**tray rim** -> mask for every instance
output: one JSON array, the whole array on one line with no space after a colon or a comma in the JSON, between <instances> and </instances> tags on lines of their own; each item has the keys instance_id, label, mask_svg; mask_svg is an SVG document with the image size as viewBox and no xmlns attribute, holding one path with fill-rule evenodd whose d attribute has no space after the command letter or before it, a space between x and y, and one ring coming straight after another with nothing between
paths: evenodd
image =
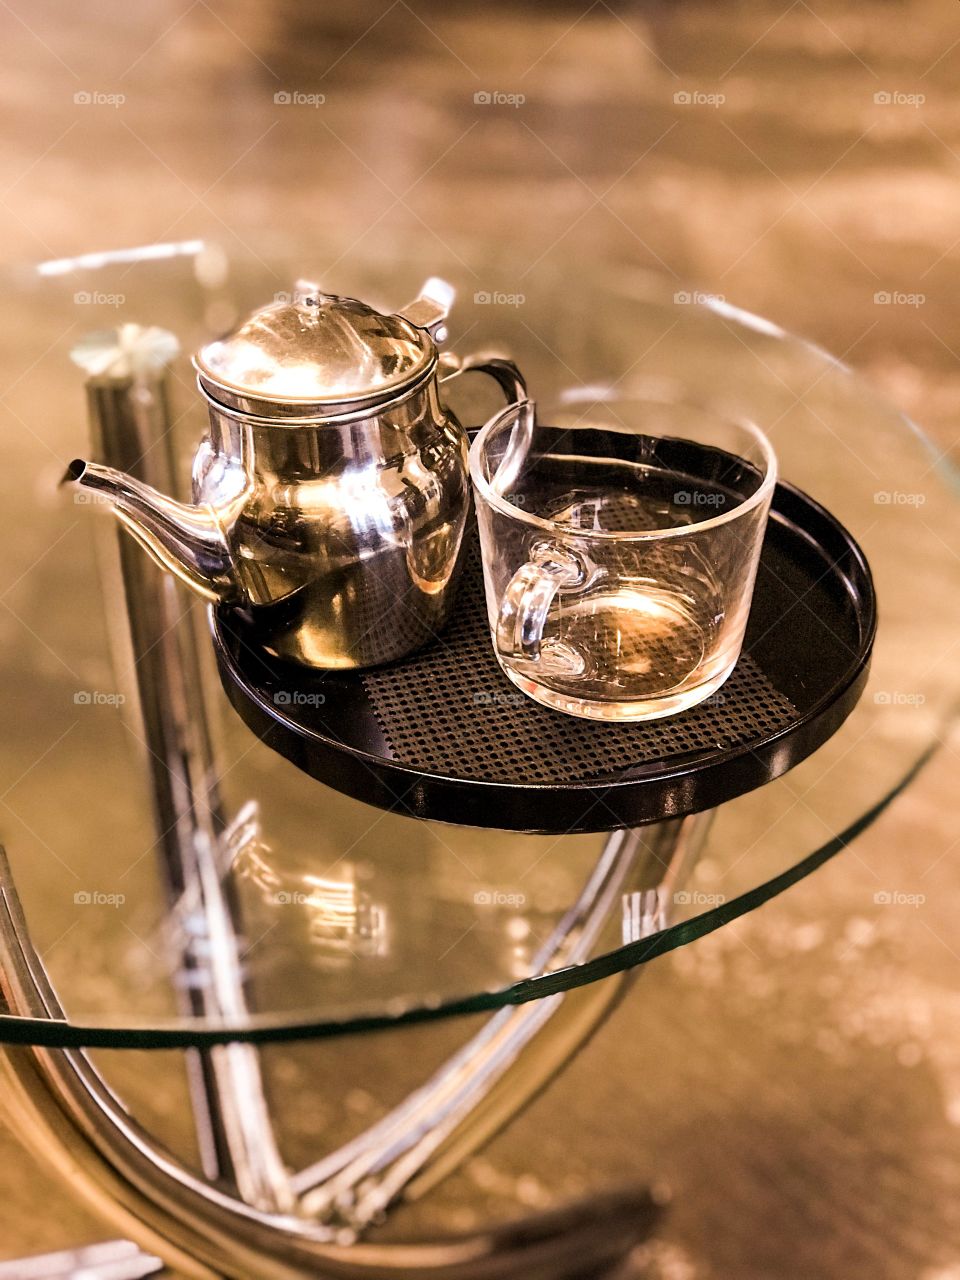
<instances>
[{"instance_id":1,"label":"tray rim","mask_svg":"<svg viewBox=\"0 0 960 1280\"><path fill-rule=\"evenodd\" d=\"M295 722L244 678L223 638L229 613L211 605L209 616L221 685L238 715L263 742L319 782L377 808L415 818L484 828L544 834L597 833L650 823L701 811L746 793L786 773L828 741L856 706L867 680L878 621L876 594L869 562L854 537L830 511L798 487L780 479L777 483L769 517L811 542L844 581L851 600L858 605L861 643L843 679L791 724L750 744L738 744L665 769L652 761L579 782L511 782L432 772L371 752ZM834 547L816 538L811 530L790 516L803 511L832 536ZM859 585L838 564L837 546L855 561ZM608 797L620 807L607 818L586 820ZM528 820L530 811L549 805L552 819L547 824ZM492 809L499 821L476 821ZM655 790L661 793L661 803L647 803ZM723 786L715 775L726 772L731 776ZM319 771L325 757L330 767Z\"/></svg>"}]
</instances>

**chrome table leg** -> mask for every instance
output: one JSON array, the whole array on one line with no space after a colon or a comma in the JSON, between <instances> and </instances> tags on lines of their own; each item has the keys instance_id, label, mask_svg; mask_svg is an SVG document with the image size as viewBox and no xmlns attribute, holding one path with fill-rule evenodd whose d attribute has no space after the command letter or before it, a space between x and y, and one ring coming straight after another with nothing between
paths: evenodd
<instances>
[{"instance_id":1,"label":"chrome table leg","mask_svg":"<svg viewBox=\"0 0 960 1280\"><path fill-rule=\"evenodd\" d=\"M187 1014L237 1020L246 1010L246 998L238 938L239 914L219 853L228 825L218 789L218 778L203 693L203 670L195 612L176 581L144 557L133 541L121 531L115 536L125 608L119 618L136 680L163 874L174 913L202 923L201 936L185 928L177 941L183 981L178 987ZM97 458L165 491L176 492L173 436L168 401L169 362L177 344L171 334L127 325L94 347L89 341L76 349L75 358L88 372L87 394L92 444ZM248 1046L232 1045L188 1054L187 1064L198 1139L206 1175L233 1183L244 1200L265 1209L290 1209L293 1199L264 1096L258 1053Z\"/></svg>"}]
</instances>

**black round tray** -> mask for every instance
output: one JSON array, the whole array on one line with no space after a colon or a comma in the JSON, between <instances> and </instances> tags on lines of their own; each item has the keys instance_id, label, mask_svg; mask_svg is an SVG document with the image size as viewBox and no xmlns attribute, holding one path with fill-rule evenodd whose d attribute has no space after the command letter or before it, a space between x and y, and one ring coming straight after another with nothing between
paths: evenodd
<instances>
[{"instance_id":1,"label":"black round tray","mask_svg":"<svg viewBox=\"0 0 960 1280\"><path fill-rule=\"evenodd\" d=\"M467 825L560 834L640 825L713 807L768 782L794 766L828 740L855 706L865 684L876 627L876 601L868 564L853 538L825 509L794 487L777 485L763 549L743 654L733 674L713 698L672 718L624 725L582 720L541 707L522 695L501 672L491 649L476 539L469 549L454 617L436 642L401 662L361 673L317 672L273 658L259 642L255 626L243 612L220 607L211 616L222 685L242 719L263 741L328 786L379 807L418 817Z\"/></svg>"}]
</instances>

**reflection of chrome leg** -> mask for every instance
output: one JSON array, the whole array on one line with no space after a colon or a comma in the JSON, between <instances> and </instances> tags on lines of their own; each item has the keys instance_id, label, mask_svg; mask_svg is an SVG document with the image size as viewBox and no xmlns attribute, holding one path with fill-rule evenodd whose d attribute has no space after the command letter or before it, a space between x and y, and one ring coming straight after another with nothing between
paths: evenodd
<instances>
[{"instance_id":1,"label":"reflection of chrome leg","mask_svg":"<svg viewBox=\"0 0 960 1280\"><path fill-rule=\"evenodd\" d=\"M88 1280L141 1280L145 1277L157 1275L165 1269L164 1263L158 1258L145 1253L132 1243L125 1241L112 1241L70 1250L27 1257L6 1263L0 1262L0 1280L77 1280L80 1276Z\"/></svg>"},{"instance_id":2,"label":"reflection of chrome leg","mask_svg":"<svg viewBox=\"0 0 960 1280\"><path fill-rule=\"evenodd\" d=\"M517 1008L502 1010L423 1086L369 1131L292 1179L306 1211L321 1218L334 1217L358 1232L371 1224L396 1198L417 1199L514 1117L567 1062L603 1020L629 978L629 974L593 988L560 994ZM610 925L620 919L619 904L640 893L652 894L665 902L694 858L710 819L707 814L643 829L615 832L607 841L602 854L578 901L571 907L535 959L532 972L539 973L580 963L620 940L608 938ZM663 906L647 932L662 926Z\"/></svg>"},{"instance_id":3,"label":"reflection of chrome leg","mask_svg":"<svg viewBox=\"0 0 960 1280\"><path fill-rule=\"evenodd\" d=\"M337 1227L255 1208L199 1180L151 1140L126 1113L83 1053L7 1048L0 1060L8 1084L7 1098L23 1138L68 1175L74 1188L139 1242L188 1274L210 1280L214 1275L269 1280L313 1276L320 1280L358 1280L433 1274L441 1280L560 1280L588 1274L598 1277L648 1235L658 1211L645 1191L603 1197L473 1237L426 1245L381 1246L358 1243L339 1248ZM498 1046L511 1045L509 1061L487 1050L479 1059L496 1067L471 1091L469 1061L438 1073L438 1087L448 1086L448 1098L431 1107L429 1088L420 1091L392 1116L398 1139L385 1165L390 1195L374 1194L374 1201L421 1193L487 1138L535 1094L597 1026L624 984L610 981L495 1016ZM707 820L700 817L611 838L583 894L545 947L554 968L605 942L602 924L611 924L628 884L670 883L678 868L689 863ZM9 1009L37 1016L63 1016L38 959L31 949L5 859L0 862L0 972ZM386 1122L371 1129L371 1147L385 1148ZM431 1141L428 1125L439 1123L440 1142ZM406 1106L420 1116L397 1123ZM346 1161L335 1155L330 1167L342 1171ZM316 1178L303 1174L297 1181L316 1187ZM535 1035L554 1018L550 1036ZM529 1051L542 1042L543 1058ZM411 1160L393 1163L406 1150ZM356 1159L358 1146L344 1149ZM557 1015L574 1010L566 1022ZM417 1126L403 1138L411 1120Z\"/></svg>"},{"instance_id":4,"label":"reflection of chrome leg","mask_svg":"<svg viewBox=\"0 0 960 1280\"><path fill-rule=\"evenodd\" d=\"M125 610L119 620L137 684L147 765L150 772L162 868L174 914L183 926L178 944L181 968L179 992L186 1013L239 1020L245 1012L246 1000L237 931L238 913L227 876L221 873L220 845L231 838L218 792L218 778L203 697L203 669L196 622L181 587L159 570L121 530L117 537ZM231 1045L186 1056L196 1128L205 1173L236 1186L244 1200L265 1209L289 1209L292 1197L264 1097L259 1056L250 1046ZM110 374L95 373L86 384L92 441L96 457L172 494L177 488L165 369L151 358L157 331L140 335L141 351L126 332L124 352L109 362ZM104 368L107 343L95 367ZM84 347L84 361L91 359L90 347Z\"/></svg>"},{"instance_id":5,"label":"reflection of chrome leg","mask_svg":"<svg viewBox=\"0 0 960 1280\"><path fill-rule=\"evenodd\" d=\"M611 1195L477 1235L428 1244L337 1246L331 1228L292 1215L258 1210L196 1176L150 1139L114 1096L82 1052L6 1047L0 1053L5 1102L22 1140L66 1175L73 1190L143 1247L197 1280L231 1277L235 1280L384 1280L434 1276L441 1280L569 1280L584 1275L599 1276L648 1234L657 1210L646 1192ZM0 866L0 977L7 1008L39 1017L63 1016L35 953L31 950L5 858Z\"/></svg>"}]
</instances>

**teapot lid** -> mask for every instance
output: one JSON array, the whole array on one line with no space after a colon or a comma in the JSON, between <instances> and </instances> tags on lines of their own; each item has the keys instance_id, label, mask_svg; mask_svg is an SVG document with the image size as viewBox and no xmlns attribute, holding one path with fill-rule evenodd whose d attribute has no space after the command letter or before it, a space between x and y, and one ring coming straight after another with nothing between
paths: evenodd
<instances>
[{"instance_id":1,"label":"teapot lid","mask_svg":"<svg viewBox=\"0 0 960 1280\"><path fill-rule=\"evenodd\" d=\"M292 294L256 311L230 334L203 347L194 359L202 389L220 404L263 417L317 417L358 408L365 403L388 399L426 374L437 360L433 337L443 338L442 324L452 299L452 289L441 281L429 280L418 298L398 314L383 314L357 299L325 294L311 281L298 281Z\"/></svg>"}]
</instances>

